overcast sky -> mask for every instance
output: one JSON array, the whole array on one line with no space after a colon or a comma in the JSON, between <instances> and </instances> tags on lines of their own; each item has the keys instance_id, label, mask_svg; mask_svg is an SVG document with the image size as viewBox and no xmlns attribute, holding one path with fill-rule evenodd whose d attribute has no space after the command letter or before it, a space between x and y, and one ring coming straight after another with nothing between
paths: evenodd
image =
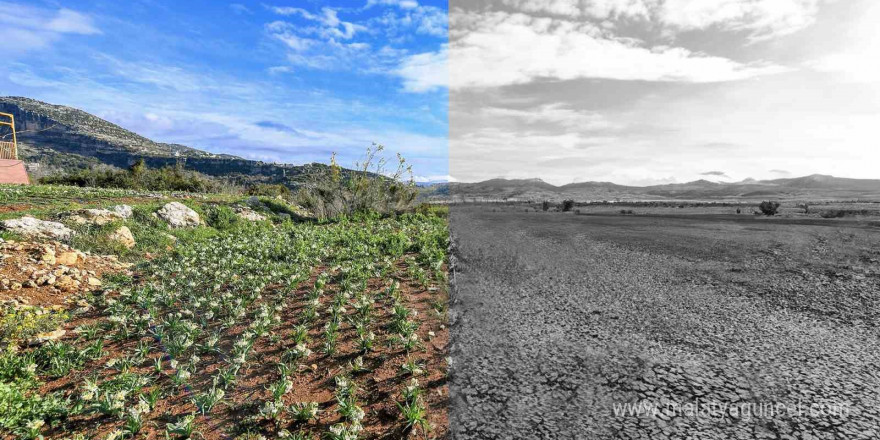
<instances>
[{"instance_id":1,"label":"overcast sky","mask_svg":"<svg viewBox=\"0 0 880 440\"><path fill-rule=\"evenodd\" d=\"M460 181L477 181L496 177L519 178L539 177L556 185L581 181L611 181L623 184L643 185L697 180L736 181L749 177L763 179L823 173L846 177L880 179L880 2L870 0L452 0L449 19L450 121L450 175Z\"/></svg>"}]
</instances>

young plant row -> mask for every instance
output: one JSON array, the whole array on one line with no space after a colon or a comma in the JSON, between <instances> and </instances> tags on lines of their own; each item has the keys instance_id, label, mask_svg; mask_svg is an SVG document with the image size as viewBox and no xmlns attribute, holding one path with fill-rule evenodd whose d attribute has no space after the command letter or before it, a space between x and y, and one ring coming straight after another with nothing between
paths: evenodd
<instances>
[{"instance_id":1,"label":"young plant row","mask_svg":"<svg viewBox=\"0 0 880 440\"><path fill-rule=\"evenodd\" d=\"M153 430L168 438L191 438L204 429L203 420L224 416L229 422L223 434L266 435L270 437L352 439L369 437L371 416L365 409L376 400L368 391L374 384L369 374L387 359L405 359L398 367L400 385L389 406L397 408L400 431L426 434L430 427L420 376L426 374L424 361L417 359L426 342L419 314L407 296L406 290L441 291L447 279L444 271L448 241L445 221L433 216L407 215L396 218L365 218L326 224L246 225L188 245L139 267L135 279L121 278L109 284L108 293L89 298L101 313L97 319L83 320L76 329L77 339L47 344L37 350L0 357L0 370L8 377L0 383L27 383L31 388L0 389L0 405L6 400L18 409L14 416L0 418L0 427L22 438L135 438ZM321 395L305 381L325 371L332 377L332 399L301 399L296 394ZM74 391L33 392L39 383L68 377L77 383ZM241 387L245 380L250 391L254 375L263 391L254 403Z\"/></svg>"}]
</instances>

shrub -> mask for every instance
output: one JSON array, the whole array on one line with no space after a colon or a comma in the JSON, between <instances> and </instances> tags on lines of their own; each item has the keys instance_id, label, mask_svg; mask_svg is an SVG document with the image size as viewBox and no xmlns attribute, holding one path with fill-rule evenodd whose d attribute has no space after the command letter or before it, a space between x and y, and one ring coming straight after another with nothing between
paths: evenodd
<instances>
[{"instance_id":1,"label":"shrub","mask_svg":"<svg viewBox=\"0 0 880 440\"><path fill-rule=\"evenodd\" d=\"M418 192L412 177L411 168L400 154L397 155L397 166L393 173L386 173L387 160L375 156L385 149L382 145L375 144L367 150L364 161L356 165L356 171L344 170L336 163L335 154L331 157L331 165L327 172L317 174L312 182L300 190L297 196L299 204L313 212L318 219L329 219L350 216L354 214L375 212L381 214L397 213L411 209ZM402 180L405 174L410 175L407 183Z\"/></svg>"},{"instance_id":2,"label":"shrub","mask_svg":"<svg viewBox=\"0 0 880 440\"><path fill-rule=\"evenodd\" d=\"M563 212L568 212L572 210L574 206L574 201L572 200L564 200L563 203Z\"/></svg>"},{"instance_id":3,"label":"shrub","mask_svg":"<svg viewBox=\"0 0 880 440\"><path fill-rule=\"evenodd\" d=\"M771 216L776 215L780 206L780 203L772 201L764 201L760 203L759 208L762 214L767 216Z\"/></svg>"},{"instance_id":4,"label":"shrub","mask_svg":"<svg viewBox=\"0 0 880 440\"><path fill-rule=\"evenodd\" d=\"M207 208L205 214L205 220L208 225L218 230L228 230L233 228L238 225L241 219L235 212L233 209L227 206L215 205Z\"/></svg>"},{"instance_id":5,"label":"shrub","mask_svg":"<svg viewBox=\"0 0 880 440\"><path fill-rule=\"evenodd\" d=\"M83 187L94 187L145 190L150 191L181 191L205 193L221 192L227 188L220 182L198 173L191 171L187 171L179 167L165 167L157 169L152 169L146 166L143 160L139 160L127 170L122 170L111 168L102 168L84 169L68 174L48 176L40 179L40 183L46 184L67 185Z\"/></svg>"},{"instance_id":6,"label":"shrub","mask_svg":"<svg viewBox=\"0 0 880 440\"><path fill-rule=\"evenodd\" d=\"M831 218L842 218L846 216L847 212L844 210L826 210L819 213L820 217L828 219Z\"/></svg>"},{"instance_id":7,"label":"shrub","mask_svg":"<svg viewBox=\"0 0 880 440\"><path fill-rule=\"evenodd\" d=\"M271 197L276 197L280 196L286 198L290 197L292 194L291 190L286 185L276 184L256 184L249 187L248 186L247 193L249 195Z\"/></svg>"},{"instance_id":8,"label":"shrub","mask_svg":"<svg viewBox=\"0 0 880 440\"><path fill-rule=\"evenodd\" d=\"M545 212L549 210L550 205L548 201L543 201L542 204L542 210L545 211Z\"/></svg>"}]
</instances>

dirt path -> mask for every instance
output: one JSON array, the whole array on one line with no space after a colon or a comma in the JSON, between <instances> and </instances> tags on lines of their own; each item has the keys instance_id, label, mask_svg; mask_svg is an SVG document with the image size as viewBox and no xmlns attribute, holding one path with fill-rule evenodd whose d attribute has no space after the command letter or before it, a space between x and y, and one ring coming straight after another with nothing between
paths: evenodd
<instances>
[{"instance_id":1,"label":"dirt path","mask_svg":"<svg viewBox=\"0 0 880 440\"><path fill-rule=\"evenodd\" d=\"M880 309L880 268L875 259L879 233L863 228L712 222L679 224L675 219L574 216L558 214L497 212L470 208L452 209L450 220L458 255L452 310L451 425L455 439L530 438L667 438L722 439L781 438L871 439L880 436L880 358L876 314Z\"/></svg>"}]
</instances>

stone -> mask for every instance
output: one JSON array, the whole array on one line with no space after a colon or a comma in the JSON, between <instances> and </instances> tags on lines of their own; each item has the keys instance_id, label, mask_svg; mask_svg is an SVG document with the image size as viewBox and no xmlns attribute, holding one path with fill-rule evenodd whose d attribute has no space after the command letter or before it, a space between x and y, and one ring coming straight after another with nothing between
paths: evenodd
<instances>
[{"instance_id":1,"label":"stone","mask_svg":"<svg viewBox=\"0 0 880 440\"><path fill-rule=\"evenodd\" d=\"M92 277L88 277L87 281L88 285L93 287L97 287L102 285L102 283L98 278Z\"/></svg>"},{"instance_id":2,"label":"stone","mask_svg":"<svg viewBox=\"0 0 880 440\"><path fill-rule=\"evenodd\" d=\"M58 329L53 331L49 332L40 333L30 340L28 344L35 345L39 345L48 342L57 340L61 338L66 334L66 330Z\"/></svg>"},{"instance_id":3,"label":"stone","mask_svg":"<svg viewBox=\"0 0 880 440\"><path fill-rule=\"evenodd\" d=\"M64 252L56 255L56 263L62 265L70 266L76 264L80 256L75 252Z\"/></svg>"},{"instance_id":4,"label":"stone","mask_svg":"<svg viewBox=\"0 0 880 440\"><path fill-rule=\"evenodd\" d=\"M56 283L57 287L63 290L71 290L76 288L80 284L71 277L72 276L66 275L62 275L57 278Z\"/></svg>"},{"instance_id":5,"label":"stone","mask_svg":"<svg viewBox=\"0 0 880 440\"><path fill-rule=\"evenodd\" d=\"M55 239L60 240L68 240L75 232L68 228L61 223L57 222L47 221L40 220L30 216L26 216L21 218L6 220L0 223L3 229L29 237L38 237Z\"/></svg>"},{"instance_id":6,"label":"stone","mask_svg":"<svg viewBox=\"0 0 880 440\"><path fill-rule=\"evenodd\" d=\"M194 210L179 202L170 202L157 211L156 213L159 217L168 222L169 226L176 228L184 227L197 226L201 225L201 220L198 214Z\"/></svg>"},{"instance_id":7,"label":"stone","mask_svg":"<svg viewBox=\"0 0 880 440\"><path fill-rule=\"evenodd\" d=\"M85 219L87 223L91 223L97 225L103 225L125 219L121 215L114 211L103 209L87 209L80 211L79 215Z\"/></svg>"},{"instance_id":8,"label":"stone","mask_svg":"<svg viewBox=\"0 0 880 440\"><path fill-rule=\"evenodd\" d=\"M11 282L10 287L11 290L19 290L22 288L22 284L18 282Z\"/></svg>"},{"instance_id":9,"label":"stone","mask_svg":"<svg viewBox=\"0 0 880 440\"><path fill-rule=\"evenodd\" d=\"M254 211L249 209L243 209L236 214L240 217L245 220L252 221L262 221L267 220L265 216Z\"/></svg>"},{"instance_id":10,"label":"stone","mask_svg":"<svg viewBox=\"0 0 880 440\"><path fill-rule=\"evenodd\" d=\"M110 209L114 212L122 218L126 219L130 218L133 214L132 206L127 205L123 204L121 205L117 205Z\"/></svg>"},{"instance_id":11,"label":"stone","mask_svg":"<svg viewBox=\"0 0 880 440\"><path fill-rule=\"evenodd\" d=\"M47 274L42 276L37 279L37 284L40 285L54 285L57 279L55 275L51 274Z\"/></svg>"},{"instance_id":12,"label":"stone","mask_svg":"<svg viewBox=\"0 0 880 440\"><path fill-rule=\"evenodd\" d=\"M54 249L50 248L46 248L40 258L40 261L45 263L49 265L53 265L56 264L56 255Z\"/></svg>"},{"instance_id":13,"label":"stone","mask_svg":"<svg viewBox=\"0 0 880 440\"><path fill-rule=\"evenodd\" d=\"M121 226L115 231L110 234L108 238L113 241L115 241L123 245L129 249L133 248L136 244L133 234L127 226Z\"/></svg>"}]
</instances>

